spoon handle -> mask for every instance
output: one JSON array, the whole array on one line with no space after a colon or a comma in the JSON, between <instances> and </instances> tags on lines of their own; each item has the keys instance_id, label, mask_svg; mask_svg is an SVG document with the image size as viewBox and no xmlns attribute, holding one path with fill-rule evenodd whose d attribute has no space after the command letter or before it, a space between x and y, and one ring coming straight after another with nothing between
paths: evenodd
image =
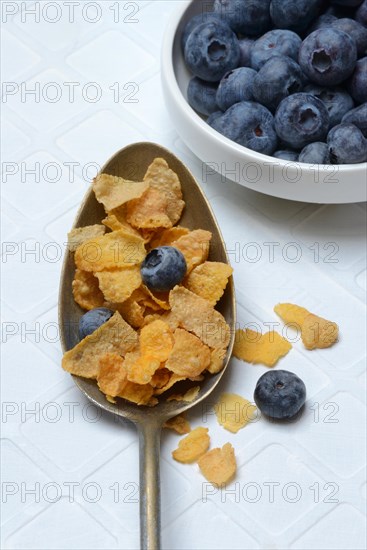
<instances>
[{"instance_id":1,"label":"spoon handle","mask_svg":"<svg viewBox=\"0 0 367 550\"><path fill-rule=\"evenodd\" d=\"M140 481L140 532L141 550L160 550L160 476L159 463L161 426L148 421L138 424L139 439Z\"/></svg>"}]
</instances>

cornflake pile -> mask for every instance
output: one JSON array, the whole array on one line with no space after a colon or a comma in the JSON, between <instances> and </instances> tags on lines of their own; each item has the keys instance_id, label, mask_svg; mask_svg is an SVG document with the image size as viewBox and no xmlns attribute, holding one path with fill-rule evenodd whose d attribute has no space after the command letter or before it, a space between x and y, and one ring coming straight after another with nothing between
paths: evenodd
<instances>
[{"instance_id":1,"label":"cornflake pile","mask_svg":"<svg viewBox=\"0 0 367 550\"><path fill-rule=\"evenodd\" d=\"M153 406L159 402L157 398L178 382L185 380L200 382L206 372L214 374L221 370L230 338L230 330L223 316L214 307L221 298L233 269L225 263L208 261L211 232L201 229L190 230L177 225L185 205L179 179L163 158L156 158L148 168L141 183L102 173L94 179L93 188L97 201L103 204L106 214L101 224L74 229L69 234L69 250L73 252L76 268L72 289L75 302L86 311L104 306L116 312L111 318L64 355L61 366L69 373L87 378L96 379L99 387L113 403L118 396L139 405ZM187 266L186 276L181 283L168 292L152 292L142 282L140 266L148 252L154 248L165 245L176 247L184 255ZM170 399L193 401L201 388L196 386L181 394L172 395ZM183 434L189 430L187 423L181 420L173 426Z\"/></svg>"}]
</instances>

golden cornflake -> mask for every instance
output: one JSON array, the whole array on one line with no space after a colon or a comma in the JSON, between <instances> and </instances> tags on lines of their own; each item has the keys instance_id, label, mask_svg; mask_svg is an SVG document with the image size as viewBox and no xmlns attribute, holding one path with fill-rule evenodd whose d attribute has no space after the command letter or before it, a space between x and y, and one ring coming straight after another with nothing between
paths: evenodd
<instances>
[{"instance_id":1,"label":"golden cornflake","mask_svg":"<svg viewBox=\"0 0 367 550\"><path fill-rule=\"evenodd\" d=\"M301 333L302 340L305 347L310 350L317 348L326 348L332 346L338 339L338 325L335 323L313 314L308 314L305 319L302 326Z\"/></svg>"},{"instance_id":2,"label":"golden cornflake","mask_svg":"<svg viewBox=\"0 0 367 550\"><path fill-rule=\"evenodd\" d=\"M142 328L140 334L140 346L141 354L151 357L161 362L166 361L170 355L173 347L173 335L169 326L161 320L156 320Z\"/></svg>"},{"instance_id":3,"label":"golden cornflake","mask_svg":"<svg viewBox=\"0 0 367 550\"><path fill-rule=\"evenodd\" d=\"M150 248L155 248L161 246L166 246L170 245L181 237L189 233L189 229L180 226L176 226L171 228L164 230L154 237L150 243Z\"/></svg>"},{"instance_id":4,"label":"golden cornflake","mask_svg":"<svg viewBox=\"0 0 367 550\"><path fill-rule=\"evenodd\" d=\"M198 395L200 391L200 386L195 386L186 391L183 395L181 394L174 394L170 395L167 399L167 402L172 401L176 401L191 402L195 400Z\"/></svg>"},{"instance_id":5,"label":"golden cornflake","mask_svg":"<svg viewBox=\"0 0 367 550\"><path fill-rule=\"evenodd\" d=\"M200 297L183 287L177 286L170 291L169 300L173 312L179 320L179 324L188 331L192 332L211 348L223 349L227 348L230 340L230 330L223 316L216 310L211 305L208 301Z\"/></svg>"},{"instance_id":6,"label":"golden cornflake","mask_svg":"<svg viewBox=\"0 0 367 550\"><path fill-rule=\"evenodd\" d=\"M270 331L264 334L248 329L242 330L240 329L236 331L236 336L233 351L234 356L247 362L256 364L260 363L272 368L282 356L287 354L292 347L289 341L284 338L275 331Z\"/></svg>"},{"instance_id":7,"label":"golden cornflake","mask_svg":"<svg viewBox=\"0 0 367 550\"><path fill-rule=\"evenodd\" d=\"M208 258L209 250L209 245L212 235L208 230L196 229L181 237L170 244L174 247L177 248L181 251L185 258L187 266L187 274L189 274L193 268L202 263Z\"/></svg>"},{"instance_id":8,"label":"golden cornflake","mask_svg":"<svg viewBox=\"0 0 367 550\"><path fill-rule=\"evenodd\" d=\"M301 328L306 317L310 312L306 309L300 306L294 304L288 303L278 303L274 308L275 313L287 324L294 324L296 328Z\"/></svg>"},{"instance_id":9,"label":"golden cornflake","mask_svg":"<svg viewBox=\"0 0 367 550\"><path fill-rule=\"evenodd\" d=\"M99 287L107 301L116 303L123 302L129 298L133 292L135 290L140 287L142 281L140 271L140 267L136 265L120 268L122 269L107 270L96 272L95 276L98 278L99 283Z\"/></svg>"},{"instance_id":10,"label":"golden cornflake","mask_svg":"<svg viewBox=\"0 0 367 550\"><path fill-rule=\"evenodd\" d=\"M124 178L102 173L102 174L97 175L93 182L93 188L97 201L103 204L106 210L108 211L112 210L133 199L137 199L148 189L149 185L147 182L137 182L123 179Z\"/></svg>"},{"instance_id":11,"label":"golden cornflake","mask_svg":"<svg viewBox=\"0 0 367 550\"><path fill-rule=\"evenodd\" d=\"M128 381L118 396L130 401L139 405L156 405L156 400L152 401L153 389L150 384L137 384L133 382Z\"/></svg>"},{"instance_id":12,"label":"golden cornflake","mask_svg":"<svg viewBox=\"0 0 367 550\"><path fill-rule=\"evenodd\" d=\"M185 285L189 290L200 296L210 302L214 306L222 296L226 287L233 270L230 265L220 262L211 262L207 261L202 264L194 268L189 275Z\"/></svg>"},{"instance_id":13,"label":"golden cornflake","mask_svg":"<svg viewBox=\"0 0 367 550\"><path fill-rule=\"evenodd\" d=\"M68 245L69 251L74 252L81 244L90 239L104 235L105 231L105 227L102 225L96 224L94 225L86 226L73 229L68 234Z\"/></svg>"},{"instance_id":14,"label":"golden cornflake","mask_svg":"<svg viewBox=\"0 0 367 550\"><path fill-rule=\"evenodd\" d=\"M72 283L72 290L75 302L83 308L89 310L96 308L104 305L104 298L103 294L99 288L98 280L92 273L78 269L76 269L73 282Z\"/></svg>"},{"instance_id":15,"label":"golden cornflake","mask_svg":"<svg viewBox=\"0 0 367 550\"><path fill-rule=\"evenodd\" d=\"M65 353L62 360L62 367L69 373L87 378L96 378L99 372L99 361L101 356L107 353L114 353L123 356L137 345L138 338L137 333L124 321L119 313L115 312L111 318L91 334L87 336L82 340L73 348Z\"/></svg>"},{"instance_id":16,"label":"golden cornflake","mask_svg":"<svg viewBox=\"0 0 367 550\"><path fill-rule=\"evenodd\" d=\"M220 485L228 482L232 479L236 472L236 461L233 447L230 443L226 443L222 448L216 448L206 453L197 461L201 472L208 481L214 484Z\"/></svg>"},{"instance_id":17,"label":"golden cornflake","mask_svg":"<svg viewBox=\"0 0 367 550\"><path fill-rule=\"evenodd\" d=\"M184 463L189 463L197 460L209 449L210 439L207 428L199 427L193 430L184 438L179 441L178 448L172 452L172 455L175 460Z\"/></svg>"},{"instance_id":18,"label":"golden cornflake","mask_svg":"<svg viewBox=\"0 0 367 550\"><path fill-rule=\"evenodd\" d=\"M180 219L182 211L185 205L184 201L182 199L181 185L178 177L176 173L170 169L166 161L162 158L156 158L149 166L143 180L148 181L151 188L156 189L160 194L165 196L167 200L167 214L173 226Z\"/></svg>"},{"instance_id":19,"label":"golden cornflake","mask_svg":"<svg viewBox=\"0 0 367 550\"><path fill-rule=\"evenodd\" d=\"M171 429L177 432L178 434L183 435L188 433L192 430L188 421L185 417L184 414L180 414L171 418L164 423L163 427Z\"/></svg>"},{"instance_id":20,"label":"golden cornflake","mask_svg":"<svg viewBox=\"0 0 367 550\"><path fill-rule=\"evenodd\" d=\"M144 258L146 253L143 239L125 232L124 230L118 230L104 235L104 236L87 241L78 247L75 253L75 262L78 268L86 271L90 271L94 272L123 267L127 267L135 264L139 264Z\"/></svg>"},{"instance_id":21,"label":"golden cornflake","mask_svg":"<svg viewBox=\"0 0 367 550\"><path fill-rule=\"evenodd\" d=\"M233 433L236 433L254 419L257 408L250 402L239 395L231 393L223 393L214 407L218 422L226 429Z\"/></svg>"},{"instance_id":22,"label":"golden cornflake","mask_svg":"<svg viewBox=\"0 0 367 550\"><path fill-rule=\"evenodd\" d=\"M213 349L211 351L211 360L209 365L207 369L211 374L215 374L221 371L224 365L224 360L226 353L226 349L221 348Z\"/></svg>"},{"instance_id":23,"label":"golden cornflake","mask_svg":"<svg viewBox=\"0 0 367 550\"><path fill-rule=\"evenodd\" d=\"M127 375L123 358L119 355L115 353L107 353L99 357L99 371L97 375L97 382L101 391L111 397L117 396L123 389L126 383Z\"/></svg>"},{"instance_id":24,"label":"golden cornflake","mask_svg":"<svg viewBox=\"0 0 367 550\"><path fill-rule=\"evenodd\" d=\"M174 333L174 343L172 351L168 358L165 367L180 376L193 377L200 375L210 364L210 350L199 338L183 329L177 328ZM147 328L151 326L149 324Z\"/></svg>"},{"instance_id":25,"label":"golden cornflake","mask_svg":"<svg viewBox=\"0 0 367 550\"><path fill-rule=\"evenodd\" d=\"M149 187L141 197L128 203L127 208L127 221L134 227L140 229L155 229L172 227L172 223L167 214L168 203L167 198L156 189Z\"/></svg>"},{"instance_id":26,"label":"golden cornflake","mask_svg":"<svg viewBox=\"0 0 367 550\"><path fill-rule=\"evenodd\" d=\"M156 359L152 357L144 355L135 356L134 352L132 352L133 358L128 354L126 355L124 364L127 371L127 377L129 381L139 384L149 384L154 374L160 366L160 362Z\"/></svg>"}]
</instances>

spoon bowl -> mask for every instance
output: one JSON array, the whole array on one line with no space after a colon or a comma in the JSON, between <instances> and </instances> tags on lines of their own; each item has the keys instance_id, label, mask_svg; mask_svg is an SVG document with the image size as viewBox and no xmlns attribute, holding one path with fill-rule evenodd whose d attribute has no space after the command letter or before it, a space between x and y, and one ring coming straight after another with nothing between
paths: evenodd
<instances>
[{"instance_id":1,"label":"spoon bowl","mask_svg":"<svg viewBox=\"0 0 367 550\"><path fill-rule=\"evenodd\" d=\"M140 446L140 507L141 529L141 548L153 550L160 547L159 480L159 452L161 427L168 419L187 410L202 401L214 390L224 373L231 355L234 341L236 314L234 286L232 276L217 309L222 313L231 330L231 337L224 363L223 369L216 375L207 374L200 384L200 391L197 397L190 403L174 401L167 402L163 396L155 407L139 406L117 397L115 404L108 401L94 380L73 376L76 385L95 405L131 421L138 427ZM156 144L147 142L140 142L127 146L119 151L102 167L101 172L136 181L142 181L147 167L156 157L164 158L172 170L176 172L180 181L186 206L179 223L190 229L204 228L212 233L209 256L209 260L229 263L221 233L209 203L191 173L178 158L166 149ZM59 296L59 322L62 348L64 353L79 343L78 326L80 317L85 313L74 301L72 291L72 283L75 271L73 253L67 252L64 259ZM95 198L93 190L89 189L76 216L73 228L100 223L105 214L103 207Z\"/></svg>"}]
</instances>

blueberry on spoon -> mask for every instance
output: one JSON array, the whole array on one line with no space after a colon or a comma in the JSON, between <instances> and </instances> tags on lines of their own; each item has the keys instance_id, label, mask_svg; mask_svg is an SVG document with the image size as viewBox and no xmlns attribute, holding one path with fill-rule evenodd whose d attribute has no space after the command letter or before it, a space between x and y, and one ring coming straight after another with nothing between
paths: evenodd
<instances>
[{"instance_id":1,"label":"blueberry on spoon","mask_svg":"<svg viewBox=\"0 0 367 550\"><path fill-rule=\"evenodd\" d=\"M143 282L150 290L159 292L171 290L175 286L181 282L186 273L187 267L185 259L181 251L174 247L168 246L163 246L153 249L148 253L141 266L141 274Z\"/></svg>"}]
</instances>

